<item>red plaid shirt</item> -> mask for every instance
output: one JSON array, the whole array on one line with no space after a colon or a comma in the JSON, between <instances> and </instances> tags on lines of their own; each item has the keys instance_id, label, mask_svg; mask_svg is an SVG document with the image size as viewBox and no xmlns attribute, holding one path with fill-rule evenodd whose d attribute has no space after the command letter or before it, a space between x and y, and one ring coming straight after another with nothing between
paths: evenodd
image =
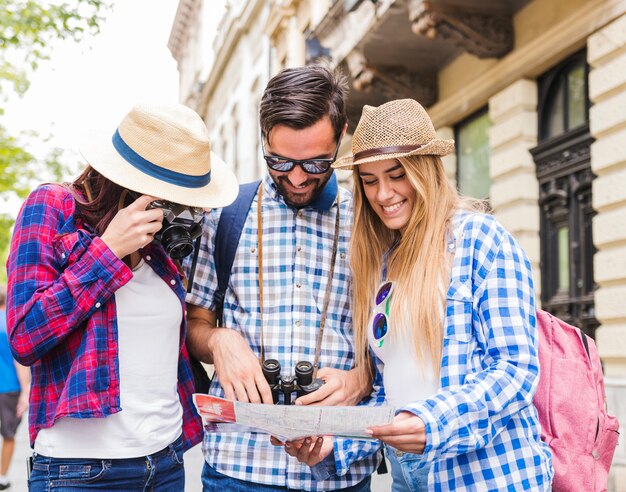
<instances>
[{"instance_id":1,"label":"red plaid shirt","mask_svg":"<svg viewBox=\"0 0 626 492\"><path fill-rule=\"evenodd\" d=\"M24 365L30 365L32 372L29 419L30 442L32 447L40 429L51 427L57 419L64 417L85 418L105 417L121 411L116 310L114 293L132 278L132 272L87 225L75 218L75 201L67 190L57 185L44 185L31 193L19 213L12 238L10 255L7 263L8 277L7 322L11 349L17 361ZM202 440L202 424L192 402L193 380L185 343L186 321L184 315L180 330L178 376L178 392L183 408L183 448L188 449ZM149 245L140 252L144 259L178 296L183 310L185 292L178 270L161 247Z\"/></svg>"}]
</instances>

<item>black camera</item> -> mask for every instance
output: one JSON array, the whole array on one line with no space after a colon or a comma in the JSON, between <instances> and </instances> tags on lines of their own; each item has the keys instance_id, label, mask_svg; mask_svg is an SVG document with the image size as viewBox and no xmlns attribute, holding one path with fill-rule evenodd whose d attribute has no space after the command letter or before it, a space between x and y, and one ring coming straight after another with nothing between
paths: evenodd
<instances>
[{"instance_id":1,"label":"black camera","mask_svg":"<svg viewBox=\"0 0 626 492\"><path fill-rule=\"evenodd\" d=\"M201 235L202 231L201 222L204 210L200 208L193 207L177 204L162 200L157 200L152 202L148 205L147 209L153 209L157 208L162 210L164 215L162 227L154 236L155 240L161 243L169 256L174 259L181 259L191 254L194 248L193 241Z\"/></svg>"},{"instance_id":2,"label":"black camera","mask_svg":"<svg viewBox=\"0 0 626 492\"><path fill-rule=\"evenodd\" d=\"M262 365L262 371L265 378L270 386L274 404L279 404L279 394L282 393L284 397L283 402L284 405L292 405L291 395L296 392L296 398L302 396L312 393L321 387L325 382L320 379L313 379L313 366L310 362L302 361L296 363L295 370L295 376L290 376L283 379L280 374L281 370L281 364L275 359L266 359Z\"/></svg>"}]
</instances>

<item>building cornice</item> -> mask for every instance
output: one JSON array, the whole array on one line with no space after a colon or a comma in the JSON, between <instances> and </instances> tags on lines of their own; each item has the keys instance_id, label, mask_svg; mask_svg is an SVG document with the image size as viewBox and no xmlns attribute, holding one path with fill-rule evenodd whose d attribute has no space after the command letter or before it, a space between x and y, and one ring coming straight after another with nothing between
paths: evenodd
<instances>
[{"instance_id":1,"label":"building cornice","mask_svg":"<svg viewBox=\"0 0 626 492\"><path fill-rule=\"evenodd\" d=\"M265 34L271 39L276 37L279 32L285 28L287 20L296 14L297 6L293 0L290 0L285 2L274 2L273 1L265 28Z\"/></svg>"},{"instance_id":2,"label":"building cornice","mask_svg":"<svg viewBox=\"0 0 626 492\"><path fill-rule=\"evenodd\" d=\"M454 124L483 106L489 97L505 88L521 77L537 77L557 61L581 48L591 34L626 12L626 0L593 0L586 3L569 16L521 48L516 49L500 60L497 64L483 72L483 74L464 86L462 95L449 97L436 103L428 109L435 127ZM462 96L462 106L458 103Z\"/></svg>"},{"instance_id":3,"label":"building cornice","mask_svg":"<svg viewBox=\"0 0 626 492\"><path fill-rule=\"evenodd\" d=\"M185 39L190 27L191 21L193 17L193 13L196 9L196 4L201 0L180 0L176 12L168 40L167 46L175 60L179 63L181 57Z\"/></svg>"}]
</instances>

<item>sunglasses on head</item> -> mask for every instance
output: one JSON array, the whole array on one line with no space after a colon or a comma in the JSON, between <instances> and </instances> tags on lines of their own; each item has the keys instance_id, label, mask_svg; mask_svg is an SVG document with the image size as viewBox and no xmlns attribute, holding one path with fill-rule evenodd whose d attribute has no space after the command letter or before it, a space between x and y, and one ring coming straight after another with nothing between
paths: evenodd
<instances>
[{"instance_id":1,"label":"sunglasses on head","mask_svg":"<svg viewBox=\"0 0 626 492\"><path fill-rule=\"evenodd\" d=\"M275 171L282 172L290 172L296 165L300 165L304 171L310 174L322 174L328 171L333 163L335 162L341 142L341 136L337 142L336 148L332 158L321 158L298 160L284 157L277 155L267 155L265 149L263 138L261 140L263 156L269 168Z\"/></svg>"},{"instance_id":2,"label":"sunglasses on head","mask_svg":"<svg viewBox=\"0 0 626 492\"><path fill-rule=\"evenodd\" d=\"M379 341L379 347L381 347L384 341L383 339L388 332L389 306L390 297L393 290L393 283L390 281L385 281L379 288L376 295L371 326L373 336L376 341Z\"/></svg>"}]
</instances>

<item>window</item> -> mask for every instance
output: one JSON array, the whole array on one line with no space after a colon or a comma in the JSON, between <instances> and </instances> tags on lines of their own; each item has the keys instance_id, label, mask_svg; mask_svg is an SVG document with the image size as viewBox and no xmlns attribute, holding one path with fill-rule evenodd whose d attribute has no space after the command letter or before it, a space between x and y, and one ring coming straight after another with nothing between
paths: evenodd
<instances>
[{"instance_id":1,"label":"window","mask_svg":"<svg viewBox=\"0 0 626 492\"><path fill-rule=\"evenodd\" d=\"M579 56L575 56L560 66L558 71L551 70L538 81L543 93L540 97L540 103L543 107L543 114L540 120L540 139L544 141L585 125L588 121L587 76L587 68L585 60Z\"/></svg>"},{"instance_id":2,"label":"window","mask_svg":"<svg viewBox=\"0 0 626 492\"><path fill-rule=\"evenodd\" d=\"M489 161L490 155L489 136L488 132L491 125L487 110L485 109L460 123L456 129L457 165L457 185L461 194L481 199L489 198L491 181L489 174Z\"/></svg>"},{"instance_id":3,"label":"window","mask_svg":"<svg viewBox=\"0 0 626 492\"><path fill-rule=\"evenodd\" d=\"M590 146L593 140L589 133L588 117L589 107L587 83L588 69L584 50L574 55L550 70L539 79L539 145L530 151L535 161L540 190L541 288L542 307L572 324L580 327L592 337L598 324L595 318L594 303L593 255L595 251L592 235L592 219L595 214L591 204L593 174L590 167Z\"/></svg>"}]
</instances>

